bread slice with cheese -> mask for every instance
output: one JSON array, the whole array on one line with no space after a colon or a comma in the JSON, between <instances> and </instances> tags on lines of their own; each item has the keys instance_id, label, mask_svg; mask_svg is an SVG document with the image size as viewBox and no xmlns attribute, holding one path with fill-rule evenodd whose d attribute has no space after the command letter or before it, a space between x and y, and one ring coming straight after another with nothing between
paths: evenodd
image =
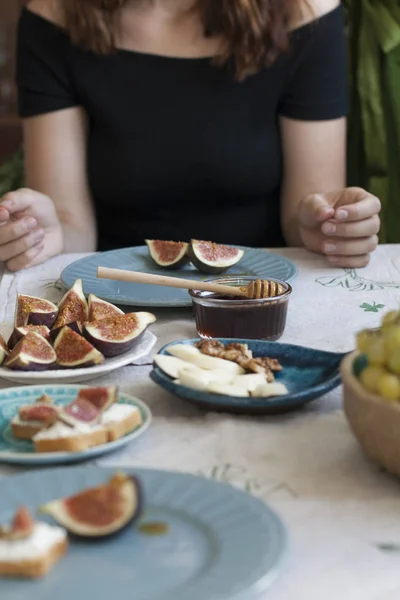
<instances>
[{"instance_id":1,"label":"bread slice with cheese","mask_svg":"<svg viewBox=\"0 0 400 600\"><path fill-rule=\"evenodd\" d=\"M107 443L108 441L108 433L106 428L100 424L89 425L82 423L71 426L61 421L58 421L50 427L42 430L35 435L32 439L35 446L35 451L40 453L57 452L82 452L92 447Z\"/></svg>"},{"instance_id":2,"label":"bread slice with cheese","mask_svg":"<svg viewBox=\"0 0 400 600\"><path fill-rule=\"evenodd\" d=\"M137 407L130 404L116 403L111 406L102 414L101 421L102 425L106 428L109 442L115 441L123 437L140 426L143 422L140 411Z\"/></svg>"},{"instance_id":3,"label":"bread slice with cheese","mask_svg":"<svg viewBox=\"0 0 400 600\"><path fill-rule=\"evenodd\" d=\"M67 552L69 546L67 533L63 528L43 522L35 522L25 507L18 509L10 526L0 528L0 578L16 578L31 579L43 578Z\"/></svg>"}]
</instances>

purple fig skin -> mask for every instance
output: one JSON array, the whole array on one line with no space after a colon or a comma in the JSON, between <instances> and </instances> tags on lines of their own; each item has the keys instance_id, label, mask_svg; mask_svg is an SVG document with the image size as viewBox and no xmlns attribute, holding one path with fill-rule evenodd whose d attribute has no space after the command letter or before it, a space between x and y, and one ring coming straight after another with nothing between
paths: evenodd
<instances>
[{"instance_id":1,"label":"purple fig skin","mask_svg":"<svg viewBox=\"0 0 400 600\"><path fill-rule=\"evenodd\" d=\"M22 294L18 294L16 303L15 320L14 324L15 328L30 324L33 325L46 325L49 329L53 326L58 314L58 309L55 304L47 300L37 297ZM30 304L34 305L35 300L42 302L47 303L49 310L44 312L32 309L28 313L20 313L19 310L21 299L28 298L31 300Z\"/></svg>"},{"instance_id":2,"label":"purple fig skin","mask_svg":"<svg viewBox=\"0 0 400 600\"><path fill-rule=\"evenodd\" d=\"M243 253L238 254L237 260L232 260L232 263L226 266L218 266L217 264L214 266L205 263L195 254L194 248L196 245L196 240L191 240L188 250L188 255L190 260L195 267L201 272L207 274L220 274L225 272L229 269L237 264L243 257Z\"/></svg>"},{"instance_id":3,"label":"purple fig skin","mask_svg":"<svg viewBox=\"0 0 400 600\"><path fill-rule=\"evenodd\" d=\"M58 311L50 313L36 313L34 312L30 313L28 320L28 325L42 325L48 327L50 330L55 322L58 315Z\"/></svg>"},{"instance_id":4,"label":"purple fig skin","mask_svg":"<svg viewBox=\"0 0 400 600\"><path fill-rule=\"evenodd\" d=\"M129 476L129 480L133 485L135 489L134 499L135 505L128 507L127 514L130 516L115 529L114 530L112 524L107 528L103 528L99 527L98 531L92 535L88 535L82 534L79 530L79 522L75 530L73 517L70 517L70 523L68 524L58 521L55 515L53 515L51 511L47 511L46 505L41 508L41 511L50 515L62 526L66 528L70 536L71 537L77 540L92 539L100 540L114 538L125 530L139 520L143 513L144 500L142 487L137 477L133 476Z\"/></svg>"},{"instance_id":5,"label":"purple fig skin","mask_svg":"<svg viewBox=\"0 0 400 600\"><path fill-rule=\"evenodd\" d=\"M149 250L150 257L155 264L160 267L164 269L169 270L180 269L185 265L189 263L188 250L189 245L185 242L178 242L185 245L185 252L181 257L176 260L168 262L162 262L157 256L155 242L162 245L162 240L151 240L147 239L149 240L145 240ZM165 241L166 245L171 241Z\"/></svg>"},{"instance_id":6,"label":"purple fig skin","mask_svg":"<svg viewBox=\"0 0 400 600\"><path fill-rule=\"evenodd\" d=\"M8 348L11 352L13 349L26 334L25 334L20 331L24 329L24 328L25 327L15 328L11 335L8 341ZM46 336L47 334L49 337L50 331L48 327L47 328Z\"/></svg>"},{"instance_id":7,"label":"purple fig skin","mask_svg":"<svg viewBox=\"0 0 400 600\"><path fill-rule=\"evenodd\" d=\"M25 336L23 337L6 360L4 366L12 370L27 371L42 371L50 369L54 366L56 359L56 353L50 344L42 336L35 332L30 332ZM37 348L39 353L45 349L48 354L48 358L40 360L40 358L35 358L34 353L28 351L30 347Z\"/></svg>"},{"instance_id":8,"label":"purple fig skin","mask_svg":"<svg viewBox=\"0 0 400 600\"><path fill-rule=\"evenodd\" d=\"M117 357L131 351L141 340L147 328L147 327L139 332L136 336L123 342L115 342L97 339L89 333L85 325L84 330L84 337L98 350L107 358Z\"/></svg>"},{"instance_id":9,"label":"purple fig skin","mask_svg":"<svg viewBox=\"0 0 400 600\"><path fill-rule=\"evenodd\" d=\"M50 340L54 343L58 335L63 328L64 327L68 327L72 329L72 330L80 335L84 335L80 325L77 321L73 321L75 322L68 323L67 325L58 327L56 329L52 329L50 332Z\"/></svg>"},{"instance_id":10,"label":"purple fig skin","mask_svg":"<svg viewBox=\"0 0 400 600\"><path fill-rule=\"evenodd\" d=\"M116 316L97 322L91 323L87 323L84 328L84 335L86 339L106 357L116 357L129 351L139 342L148 326L156 321L154 314L145 312L138 312L134 313L128 313L122 316ZM122 337L123 333L126 334Z\"/></svg>"}]
</instances>

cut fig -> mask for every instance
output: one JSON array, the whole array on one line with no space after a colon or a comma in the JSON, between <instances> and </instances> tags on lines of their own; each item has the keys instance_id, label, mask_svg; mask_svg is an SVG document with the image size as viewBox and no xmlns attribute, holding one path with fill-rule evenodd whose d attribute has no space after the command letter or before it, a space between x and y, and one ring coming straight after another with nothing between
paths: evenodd
<instances>
[{"instance_id":1,"label":"cut fig","mask_svg":"<svg viewBox=\"0 0 400 600\"><path fill-rule=\"evenodd\" d=\"M81 279L77 279L72 287L67 292L61 300L59 304L57 318L52 328L51 334L53 341L61 329L66 326L69 327L78 333L82 333L83 327L88 318L88 305L83 290Z\"/></svg>"},{"instance_id":2,"label":"cut fig","mask_svg":"<svg viewBox=\"0 0 400 600\"><path fill-rule=\"evenodd\" d=\"M118 391L116 386L110 387L86 388L80 390L76 400L83 400L88 401L96 407L99 411L103 412L118 400Z\"/></svg>"},{"instance_id":3,"label":"cut fig","mask_svg":"<svg viewBox=\"0 0 400 600\"><path fill-rule=\"evenodd\" d=\"M208 241L196 240L192 239L189 244L188 253L190 259L197 269L204 273L217 274L222 273L238 263L242 258L244 254L244 250Z\"/></svg>"},{"instance_id":4,"label":"cut fig","mask_svg":"<svg viewBox=\"0 0 400 600\"><path fill-rule=\"evenodd\" d=\"M104 357L102 353L97 350L94 346L83 337L68 326L66 326L61 329L54 342L54 349L56 353L56 361L58 366L65 368L74 368L94 366L104 362Z\"/></svg>"},{"instance_id":5,"label":"cut fig","mask_svg":"<svg viewBox=\"0 0 400 600\"><path fill-rule=\"evenodd\" d=\"M0 540L15 541L23 540L29 538L32 534L34 529L35 523L29 511L25 506L20 506L16 512L10 525L0 527Z\"/></svg>"},{"instance_id":6,"label":"cut fig","mask_svg":"<svg viewBox=\"0 0 400 600\"><path fill-rule=\"evenodd\" d=\"M4 339L2 335L0 333L0 365L2 365L7 357L9 353L9 350L7 344Z\"/></svg>"},{"instance_id":7,"label":"cut fig","mask_svg":"<svg viewBox=\"0 0 400 600\"><path fill-rule=\"evenodd\" d=\"M84 332L85 337L106 357L113 357L118 356L130 350L138 343L148 326L157 319L152 313L140 312L123 314L117 315L98 322L90 322L85 325Z\"/></svg>"},{"instance_id":8,"label":"cut fig","mask_svg":"<svg viewBox=\"0 0 400 600\"><path fill-rule=\"evenodd\" d=\"M142 493L140 484L137 478L128 476L122 473L116 475L107 483L86 490L69 498L53 501L41 507L41 511L51 516L58 524L66 529L71 534L81 537L97 538L116 534L139 518L142 508Z\"/></svg>"},{"instance_id":9,"label":"cut fig","mask_svg":"<svg viewBox=\"0 0 400 600\"><path fill-rule=\"evenodd\" d=\"M58 312L57 306L53 303L44 299L28 295L18 294L16 303L14 323L14 328L22 327L28 325L44 325L51 329L56 319Z\"/></svg>"},{"instance_id":10,"label":"cut fig","mask_svg":"<svg viewBox=\"0 0 400 600\"><path fill-rule=\"evenodd\" d=\"M177 269L189 262L188 251L189 243L184 242L157 240L151 240L147 239L145 241L148 247L150 255L154 262L159 266L166 269Z\"/></svg>"},{"instance_id":11,"label":"cut fig","mask_svg":"<svg viewBox=\"0 0 400 600\"><path fill-rule=\"evenodd\" d=\"M41 371L50 369L56 364L56 353L50 343L39 334L34 331L29 331L14 348L5 361L4 366L12 370L33 371Z\"/></svg>"},{"instance_id":12,"label":"cut fig","mask_svg":"<svg viewBox=\"0 0 400 600\"><path fill-rule=\"evenodd\" d=\"M111 317L115 315L121 315L125 314L123 311L114 305L106 301L99 298L93 294L90 294L88 298L88 321L94 322Z\"/></svg>"},{"instance_id":13,"label":"cut fig","mask_svg":"<svg viewBox=\"0 0 400 600\"><path fill-rule=\"evenodd\" d=\"M47 326L43 325L28 325L24 326L15 328L10 337L8 341L8 347L10 351L14 348L17 343L30 331L34 331L40 335L41 335L48 341L50 341L50 330Z\"/></svg>"},{"instance_id":14,"label":"cut fig","mask_svg":"<svg viewBox=\"0 0 400 600\"><path fill-rule=\"evenodd\" d=\"M60 419L64 422L72 426L76 425L78 423L83 423L87 425L91 425L97 423L100 415L100 410L92 403L86 399L78 397L72 402L63 408L59 415Z\"/></svg>"},{"instance_id":15,"label":"cut fig","mask_svg":"<svg viewBox=\"0 0 400 600\"><path fill-rule=\"evenodd\" d=\"M27 405L20 407L18 412L19 418L23 421L36 421L49 425L56 421L59 413L59 408L55 405L50 404L46 402L36 402L33 404Z\"/></svg>"}]
</instances>

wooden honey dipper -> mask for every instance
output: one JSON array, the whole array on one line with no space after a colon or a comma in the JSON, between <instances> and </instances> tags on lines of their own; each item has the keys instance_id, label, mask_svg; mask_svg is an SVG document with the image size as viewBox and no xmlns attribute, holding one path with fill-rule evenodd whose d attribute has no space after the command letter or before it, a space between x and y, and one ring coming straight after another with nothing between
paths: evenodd
<instances>
[{"instance_id":1,"label":"wooden honey dipper","mask_svg":"<svg viewBox=\"0 0 400 600\"><path fill-rule=\"evenodd\" d=\"M205 281L197 281L186 279L125 270L103 267L99 266L97 270L97 278L106 279L171 287L212 292L223 295L236 296L241 296L250 299L259 299L279 296L287 292L282 284L274 281L257 279L251 282L246 286L232 286Z\"/></svg>"}]
</instances>

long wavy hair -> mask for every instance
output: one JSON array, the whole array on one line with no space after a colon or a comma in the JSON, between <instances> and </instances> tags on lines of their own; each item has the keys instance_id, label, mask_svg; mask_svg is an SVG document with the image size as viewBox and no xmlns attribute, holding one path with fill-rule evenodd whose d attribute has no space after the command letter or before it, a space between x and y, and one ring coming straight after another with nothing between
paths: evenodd
<instances>
[{"instance_id":1,"label":"long wavy hair","mask_svg":"<svg viewBox=\"0 0 400 600\"><path fill-rule=\"evenodd\" d=\"M217 36L222 40L220 51L215 58L215 63L221 65L232 59L234 60L236 76L239 80L272 64L278 57L289 49L289 23L295 11L299 9L300 0L197 0L206 37ZM73 43L97 53L105 54L115 50L115 24L118 13L128 0L63 0L64 22Z\"/></svg>"}]
</instances>

